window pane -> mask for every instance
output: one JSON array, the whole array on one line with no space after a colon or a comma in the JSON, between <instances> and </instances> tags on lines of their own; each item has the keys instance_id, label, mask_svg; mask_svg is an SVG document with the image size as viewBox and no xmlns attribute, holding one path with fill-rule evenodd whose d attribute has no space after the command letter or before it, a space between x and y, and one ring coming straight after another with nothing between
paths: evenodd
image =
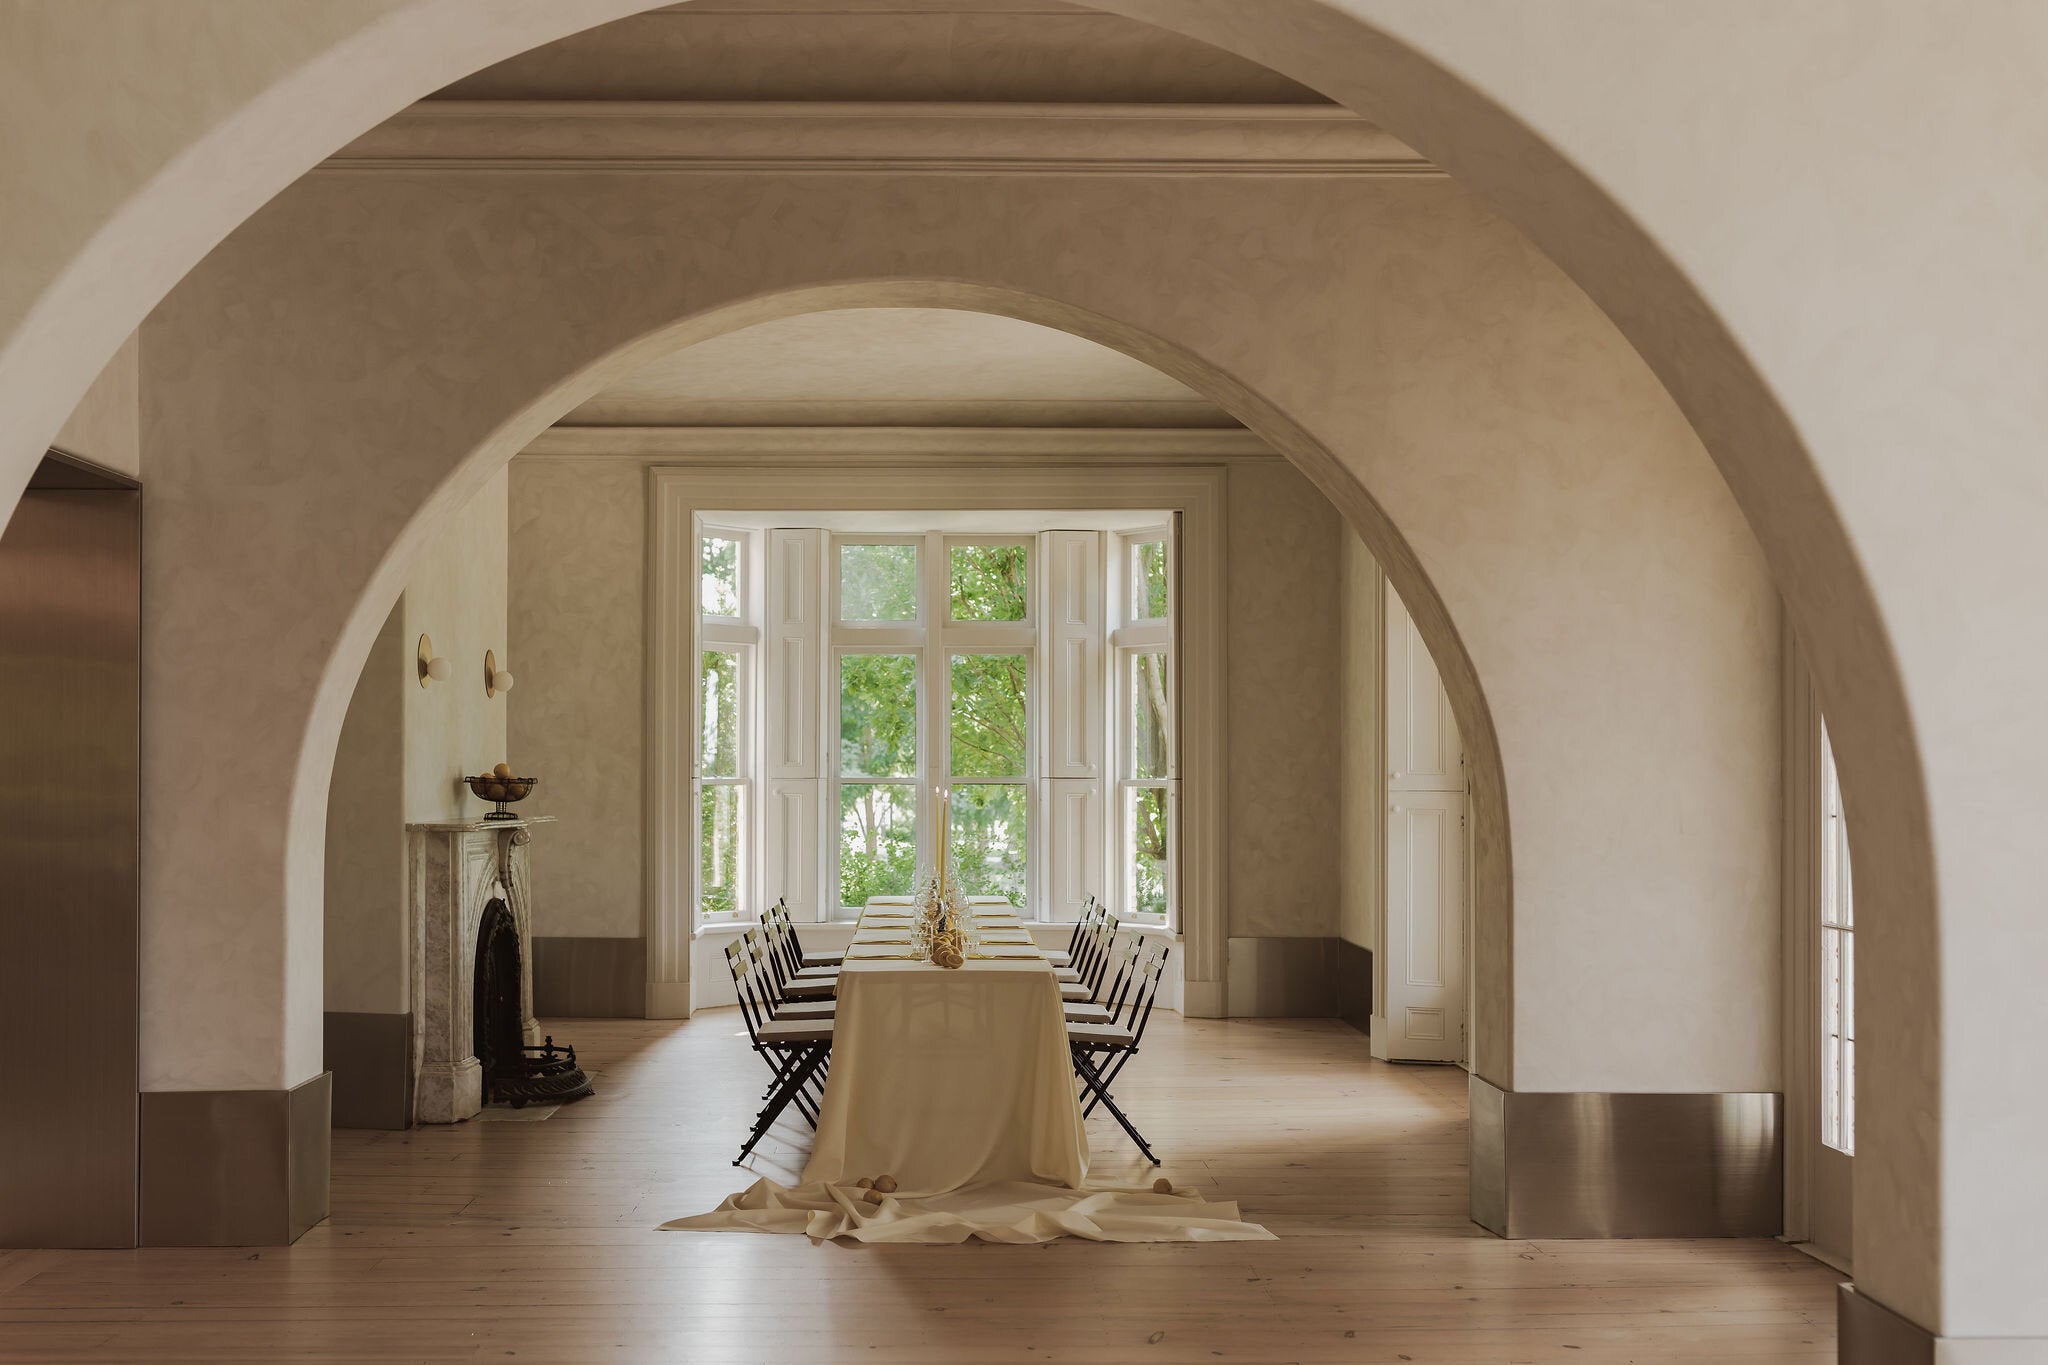
<instances>
[{"instance_id":1,"label":"window pane","mask_svg":"<svg viewBox=\"0 0 2048 1365\"><path fill-rule=\"evenodd\" d=\"M740 543L737 539L706 536L700 540L700 575L701 609L705 615L736 617L740 615L739 571Z\"/></svg>"},{"instance_id":2,"label":"window pane","mask_svg":"<svg viewBox=\"0 0 2048 1365\"><path fill-rule=\"evenodd\" d=\"M1130 788L1125 790L1125 891L1129 913L1164 915L1167 909L1167 880L1168 830L1166 791L1162 788Z\"/></svg>"},{"instance_id":3,"label":"window pane","mask_svg":"<svg viewBox=\"0 0 2048 1365\"><path fill-rule=\"evenodd\" d=\"M845 774L882 777L915 776L917 760L917 668L915 655L881 654L847 654L840 657L840 771Z\"/></svg>"},{"instance_id":4,"label":"window pane","mask_svg":"<svg viewBox=\"0 0 2048 1365\"><path fill-rule=\"evenodd\" d=\"M1129 685L1132 702L1131 773L1132 778L1163 778L1168 776L1169 711L1168 660L1165 653L1140 653L1131 656Z\"/></svg>"},{"instance_id":5,"label":"window pane","mask_svg":"<svg viewBox=\"0 0 2048 1365\"><path fill-rule=\"evenodd\" d=\"M700 719L699 754L701 775L708 777L739 777L739 696L737 655L727 651L703 651L700 662Z\"/></svg>"},{"instance_id":6,"label":"window pane","mask_svg":"<svg viewBox=\"0 0 2048 1365\"><path fill-rule=\"evenodd\" d=\"M708 914L732 913L739 909L739 880L744 832L744 788L732 786L707 786L700 789L700 912Z\"/></svg>"},{"instance_id":7,"label":"window pane","mask_svg":"<svg viewBox=\"0 0 2048 1365\"><path fill-rule=\"evenodd\" d=\"M976 784L953 788L948 843L949 856L962 889L970 895L1003 896L1014 906L1023 907L1026 899L1027 808L1025 787L1020 784Z\"/></svg>"},{"instance_id":8,"label":"window pane","mask_svg":"<svg viewBox=\"0 0 2048 1365\"><path fill-rule=\"evenodd\" d=\"M1021 621L1027 618L1028 551L1024 545L961 545L950 549L951 617L957 621Z\"/></svg>"},{"instance_id":9,"label":"window pane","mask_svg":"<svg viewBox=\"0 0 2048 1365\"><path fill-rule=\"evenodd\" d=\"M1131 548L1132 615L1134 619L1160 619L1168 616L1168 583L1166 546L1163 541L1135 543Z\"/></svg>"},{"instance_id":10,"label":"window pane","mask_svg":"<svg viewBox=\"0 0 2048 1365\"><path fill-rule=\"evenodd\" d=\"M1027 658L1021 654L999 655L954 655L951 661L951 710L950 725L952 773L956 776L995 777L1023 776L1026 771Z\"/></svg>"},{"instance_id":11,"label":"window pane","mask_svg":"<svg viewBox=\"0 0 2048 1365\"><path fill-rule=\"evenodd\" d=\"M913 891L916 874L916 787L905 784L842 783L840 793L839 877L841 906L861 908L872 896L908 894Z\"/></svg>"},{"instance_id":12,"label":"window pane","mask_svg":"<svg viewBox=\"0 0 2048 1365\"><path fill-rule=\"evenodd\" d=\"M917 620L917 573L918 547L914 544L848 544L839 546L840 598L840 620L853 621L909 622Z\"/></svg>"}]
</instances>

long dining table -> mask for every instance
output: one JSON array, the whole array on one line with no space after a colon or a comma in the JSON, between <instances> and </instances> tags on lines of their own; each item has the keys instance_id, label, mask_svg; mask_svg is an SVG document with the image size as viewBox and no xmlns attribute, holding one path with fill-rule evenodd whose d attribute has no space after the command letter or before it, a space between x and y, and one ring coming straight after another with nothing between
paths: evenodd
<instances>
[{"instance_id":1,"label":"long dining table","mask_svg":"<svg viewBox=\"0 0 2048 1365\"><path fill-rule=\"evenodd\" d=\"M840 970L832 1058L805 1182L850 1183L864 1176L892 1175L906 1197L1008 1180L1079 1189L1087 1175L1089 1153L1067 1045L1064 1004L1056 972L1013 909L984 901L970 905L974 941L962 966L948 970L922 959L913 946L915 909L908 904L874 903L864 909Z\"/></svg>"},{"instance_id":2,"label":"long dining table","mask_svg":"<svg viewBox=\"0 0 2048 1365\"><path fill-rule=\"evenodd\" d=\"M764 1176L706 1213L670 1220L661 1226L678 1231L748 1231L900 1243L1041 1242L1067 1236L1114 1242L1269 1240L1273 1234L1241 1218L1235 1201L1209 1201L1199 1188L1135 1189L1088 1185L1089 1154L1067 1042L1065 1007L1057 973L1008 905L974 905L975 941L960 968L938 967L914 954L914 911L908 903L872 902L860 919L839 973L831 1060L812 1152L798 1185L785 1187ZM883 1197L858 1187L863 1177L894 1176L897 1188Z\"/></svg>"}]
</instances>

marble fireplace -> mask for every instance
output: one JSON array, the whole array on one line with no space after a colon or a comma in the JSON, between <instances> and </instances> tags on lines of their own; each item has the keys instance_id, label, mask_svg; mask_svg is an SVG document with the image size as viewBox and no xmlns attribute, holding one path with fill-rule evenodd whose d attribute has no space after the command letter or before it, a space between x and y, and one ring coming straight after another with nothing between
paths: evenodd
<instances>
[{"instance_id":1,"label":"marble fireplace","mask_svg":"<svg viewBox=\"0 0 2048 1365\"><path fill-rule=\"evenodd\" d=\"M543 1041L532 1010L531 876L528 849L536 827L554 822L552 817L417 824L407 826L407 874L410 891L415 1123L454 1123L476 1116L483 1106L484 1071L474 1049L474 991L479 933L491 901L503 900L516 930L520 971L519 1011L524 1044L534 1047Z\"/></svg>"}]
</instances>

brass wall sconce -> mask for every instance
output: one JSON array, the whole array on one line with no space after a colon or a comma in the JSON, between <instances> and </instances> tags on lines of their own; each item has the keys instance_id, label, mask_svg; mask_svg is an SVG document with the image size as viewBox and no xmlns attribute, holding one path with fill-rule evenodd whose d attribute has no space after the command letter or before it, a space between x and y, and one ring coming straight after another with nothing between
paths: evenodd
<instances>
[{"instance_id":1,"label":"brass wall sconce","mask_svg":"<svg viewBox=\"0 0 2048 1365\"><path fill-rule=\"evenodd\" d=\"M432 681L446 681L452 673L452 667L446 659L435 655L429 636L422 634L419 639L417 654L417 665L419 685L424 688Z\"/></svg>"},{"instance_id":2,"label":"brass wall sconce","mask_svg":"<svg viewBox=\"0 0 2048 1365\"><path fill-rule=\"evenodd\" d=\"M493 651L487 650L484 661L485 691L487 697L494 697L500 693L507 692L513 687L515 679L508 671L501 671L498 667Z\"/></svg>"}]
</instances>

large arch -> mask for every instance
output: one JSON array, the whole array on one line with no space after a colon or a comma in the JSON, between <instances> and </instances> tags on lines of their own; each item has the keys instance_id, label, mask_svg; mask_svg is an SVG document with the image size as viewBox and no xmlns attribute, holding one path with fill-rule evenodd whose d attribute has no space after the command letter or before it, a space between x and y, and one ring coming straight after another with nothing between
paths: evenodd
<instances>
[{"instance_id":1,"label":"large arch","mask_svg":"<svg viewBox=\"0 0 2048 1365\"><path fill-rule=\"evenodd\" d=\"M350 642L371 640L451 509L506 464L539 432L591 397L658 357L751 326L801 314L864 308L940 308L1000 315L1068 332L1141 360L1209 397L1309 477L1358 533L1417 622L1450 696L1471 768L1474 865L1474 1071L1505 1086L1513 1077L1513 879L1507 777L1480 676L1443 601L1398 527L1353 470L1272 400L1195 350L1064 299L960 280L877 279L806 285L724 303L623 341L526 402L459 464L399 532L343 627L342 640L320 676L292 800L287 857L294 864L319 857L327 837L323 799L344 714L361 672L365 651L350 652ZM1189 971L1204 981L1220 981L1227 925L1219 923L1188 935ZM287 917L319 914L319 906L286 905Z\"/></svg>"},{"instance_id":2,"label":"large arch","mask_svg":"<svg viewBox=\"0 0 2048 1365\"><path fill-rule=\"evenodd\" d=\"M2015 861L2040 813L2028 777L2048 740L2019 703L2038 660L2009 642L1973 641L1952 607L1965 597L2022 613L2037 606L2039 485L2025 471L2043 400L2019 376L2047 347L2025 302L2040 269L2018 229L2040 206L2040 186L2010 174L1976 119L2038 109L2040 93L2006 57L2039 48L2041 12L2019 4L1981 10L1969 25L1906 7L1812 6L1763 26L1591 5L1553 6L1523 21L1388 0L1299 0L1259 7L1131 2L1109 6L1239 49L1362 108L1448 165L1545 246L1618 321L1685 407L1761 528L1836 722L1873 904L1869 983L1899 1008L1869 1039L1858 1264L1864 1286L1923 1324L1975 1334L2048 1331L2027 1309L2034 1263L1994 1232L2018 1208L2040 1214L2048 1192L2014 1157L2012 1127L1966 1120L2012 1110L2000 1046L2034 1005L2024 971L2041 932L2024 913L2028 871ZM44 286L84 258L73 249L115 215L140 209L192 254L338 140L334 122L274 128L260 164L152 162L64 221L10 313L9 355L54 357L8 393L9 457L22 471L114 342L183 267L177 253L143 253L119 272L101 273L120 253L100 251L78 275L114 287L59 296ZM358 127L492 54L422 30L393 84L365 77L397 68L386 51L325 72L319 84ZM421 2L389 8L505 34L502 5ZM1810 87L1790 73L1823 73L1844 119L1786 117ZM505 50L608 16L596 6L562 6ZM245 106L171 131L193 142L233 122L249 135L272 119ZM1767 218L1751 236L1723 231L1728 214L1789 203L1799 216ZM1934 933L1936 893L1970 931L1968 955ZM1931 110L1908 94L1943 79L1975 94ZM2000 356L1954 343L1965 320L1999 339ZM1973 212L1930 225L1914 204L1973 203ZM1939 711L1957 678L1990 703ZM1768 263L1744 248L1759 236L1788 246ZM104 74L120 68L103 48L78 43ZM1941 795L1930 813L1917 752ZM1857 382L1883 390L1883 404L1859 404ZM1944 230L1970 244L1936 259ZM1953 430L1976 436L1967 452L1943 444ZM1741 97L1702 110L1715 85ZM1813 182L1788 191L1786 165ZM167 65L156 48L130 62Z\"/></svg>"},{"instance_id":3,"label":"large arch","mask_svg":"<svg viewBox=\"0 0 2048 1365\"><path fill-rule=\"evenodd\" d=\"M374 175L311 176L246 225L172 294L147 327L154 607L148 952L146 1084L188 1088L288 1085L317 1070L317 979L294 944L317 925L320 814L347 689L419 538L490 469L621 366L806 300L933 301L1035 312L1204 384L1309 467L1386 554L1396 580L1424 607L1476 738L1493 730L1502 773L1524 775L1522 804L1487 824L1491 968L1525 951L1537 965L1529 991L1491 982L1479 1040L1481 1074L1503 1088L1601 1091L1774 1089L1777 1060L1768 1029L1712 1029L1729 1000L1768 1018L1775 939L1776 607L1759 557L1709 460L1635 355L1576 289L1476 200L1449 182L1295 182L1249 198L1234 183L1089 181L1052 198L1031 178L816 180ZM1693 718L1687 729L1606 704L1610 689L1659 697ZM1682 977L1631 970L1673 939L1693 945ZM269 667L240 670L237 640L263 637ZM1481 789L1489 808L1514 807L1514 782ZM1606 779L1624 761L1640 770L1635 787ZM1236 245L1248 236L1272 247L1248 263ZM1068 244L1111 221L1090 253ZM205 830L237 831L227 857ZM1642 1020L1616 1045L1613 1018Z\"/></svg>"}]
</instances>

